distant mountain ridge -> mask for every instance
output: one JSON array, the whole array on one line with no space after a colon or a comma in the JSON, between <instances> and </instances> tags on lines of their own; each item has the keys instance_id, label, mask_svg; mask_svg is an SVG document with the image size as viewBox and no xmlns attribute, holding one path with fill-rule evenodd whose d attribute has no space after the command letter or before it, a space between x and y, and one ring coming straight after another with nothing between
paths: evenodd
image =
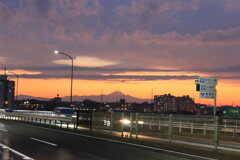
<instances>
[{"instance_id":1,"label":"distant mountain ridge","mask_svg":"<svg viewBox=\"0 0 240 160\"><path fill-rule=\"evenodd\" d=\"M49 100L49 98L43 97L37 97L26 95L20 94L19 96L18 94L18 99L21 100L34 99L38 100L47 101Z\"/></svg>"},{"instance_id":2,"label":"distant mountain ridge","mask_svg":"<svg viewBox=\"0 0 240 160\"><path fill-rule=\"evenodd\" d=\"M126 100L126 102L134 102L138 103L147 102L145 101L150 102L150 99L143 99L134 97L129 95L125 95L125 94L119 91L115 91L107 95L103 94L102 97L103 102L116 102L120 100L122 98ZM73 101L82 101L86 99L92 100L94 101L101 102L101 95L94 95L82 96L74 95L73 97ZM42 97L37 97L25 95L23 95L22 94L18 96L18 99L34 99L46 101L50 100L50 98ZM64 96L66 97L61 97L62 99L62 101L69 101L70 97L68 96Z\"/></svg>"}]
</instances>

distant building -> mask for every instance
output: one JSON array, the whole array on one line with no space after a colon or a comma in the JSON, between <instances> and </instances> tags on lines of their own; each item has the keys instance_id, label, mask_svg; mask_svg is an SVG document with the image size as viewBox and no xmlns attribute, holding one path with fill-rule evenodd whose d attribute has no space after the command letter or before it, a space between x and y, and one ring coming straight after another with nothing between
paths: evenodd
<instances>
[{"instance_id":1,"label":"distant building","mask_svg":"<svg viewBox=\"0 0 240 160\"><path fill-rule=\"evenodd\" d=\"M119 102L118 103L122 105L125 105L126 104L126 100L124 98L120 98Z\"/></svg>"},{"instance_id":2,"label":"distant building","mask_svg":"<svg viewBox=\"0 0 240 160\"><path fill-rule=\"evenodd\" d=\"M180 97L176 97L177 107L177 112L180 113L186 114L189 113L196 113L196 108L195 103L193 99L187 95L187 96Z\"/></svg>"},{"instance_id":3,"label":"distant building","mask_svg":"<svg viewBox=\"0 0 240 160\"><path fill-rule=\"evenodd\" d=\"M154 112L160 112L164 113L171 112L177 112L177 110L176 97L173 96L169 94L164 94L166 95L155 95L154 98Z\"/></svg>"},{"instance_id":4,"label":"distant building","mask_svg":"<svg viewBox=\"0 0 240 160\"><path fill-rule=\"evenodd\" d=\"M154 106L153 110L154 112L169 113L187 113L192 114L196 112L196 109L195 104L193 99L188 96L178 97L173 96L170 94L166 94L164 95L155 95L154 98Z\"/></svg>"},{"instance_id":5,"label":"distant building","mask_svg":"<svg viewBox=\"0 0 240 160\"><path fill-rule=\"evenodd\" d=\"M11 109L13 107L14 103L14 95L15 87L15 83L14 81L10 81L7 79L7 75L1 75L0 78L0 108L6 108Z\"/></svg>"},{"instance_id":6,"label":"distant building","mask_svg":"<svg viewBox=\"0 0 240 160\"><path fill-rule=\"evenodd\" d=\"M55 97L52 99L49 100L55 103L61 103L62 99L62 98L59 97L59 94L57 94L57 97Z\"/></svg>"}]
</instances>

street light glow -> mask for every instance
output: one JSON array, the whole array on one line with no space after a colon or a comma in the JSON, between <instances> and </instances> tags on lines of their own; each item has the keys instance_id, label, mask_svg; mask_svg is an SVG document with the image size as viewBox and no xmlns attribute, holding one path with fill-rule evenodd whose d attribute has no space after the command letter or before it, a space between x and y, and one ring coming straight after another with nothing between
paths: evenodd
<instances>
[{"instance_id":1,"label":"street light glow","mask_svg":"<svg viewBox=\"0 0 240 160\"><path fill-rule=\"evenodd\" d=\"M60 52L57 50L55 50L54 53L57 54Z\"/></svg>"},{"instance_id":2,"label":"street light glow","mask_svg":"<svg viewBox=\"0 0 240 160\"><path fill-rule=\"evenodd\" d=\"M60 51L56 50L53 52L56 54L61 54L67 56L69 59L70 57L71 63L72 61L71 72L71 84L70 97L70 102L72 105L72 97L73 83L73 58L69 55L68 54L63 52L58 52Z\"/></svg>"}]
</instances>

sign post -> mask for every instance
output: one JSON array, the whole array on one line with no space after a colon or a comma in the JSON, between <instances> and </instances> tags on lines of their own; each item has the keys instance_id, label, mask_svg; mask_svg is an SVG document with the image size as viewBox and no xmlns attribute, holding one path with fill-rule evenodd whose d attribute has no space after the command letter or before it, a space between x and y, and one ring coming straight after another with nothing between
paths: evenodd
<instances>
[{"instance_id":1,"label":"sign post","mask_svg":"<svg viewBox=\"0 0 240 160\"><path fill-rule=\"evenodd\" d=\"M199 91L199 98L215 99L214 100L214 109L213 113L214 125L214 140L215 150L217 150L219 137L218 136L218 117L216 117L216 113L217 93L216 86L218 81L217 78L201 77L197 77L199 78L195 78L195 83L197 86L197 91Z\"/></svg>"}]
</instances>

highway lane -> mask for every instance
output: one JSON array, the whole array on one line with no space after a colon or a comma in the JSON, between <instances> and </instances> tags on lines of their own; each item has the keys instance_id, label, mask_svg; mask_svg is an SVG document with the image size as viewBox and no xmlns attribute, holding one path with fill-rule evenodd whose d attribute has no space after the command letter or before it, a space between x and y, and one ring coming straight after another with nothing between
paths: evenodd
<instances>
[{"instance_id":1,"label":"highway lane","mask_svg":"<svg viewBox=\"0 0 240 160\"><path fill-rule=\"evenodd\" d=\"M52 130L9 122L0 121L0 142L26 155L38 160L121 160L125 159L134 160L206 160L205 158L201 158L189 155L174 153L148 148L146 148L119 143L93 138L83 136L75 134L71 134Z\"/></svg>"}]
</instances>

